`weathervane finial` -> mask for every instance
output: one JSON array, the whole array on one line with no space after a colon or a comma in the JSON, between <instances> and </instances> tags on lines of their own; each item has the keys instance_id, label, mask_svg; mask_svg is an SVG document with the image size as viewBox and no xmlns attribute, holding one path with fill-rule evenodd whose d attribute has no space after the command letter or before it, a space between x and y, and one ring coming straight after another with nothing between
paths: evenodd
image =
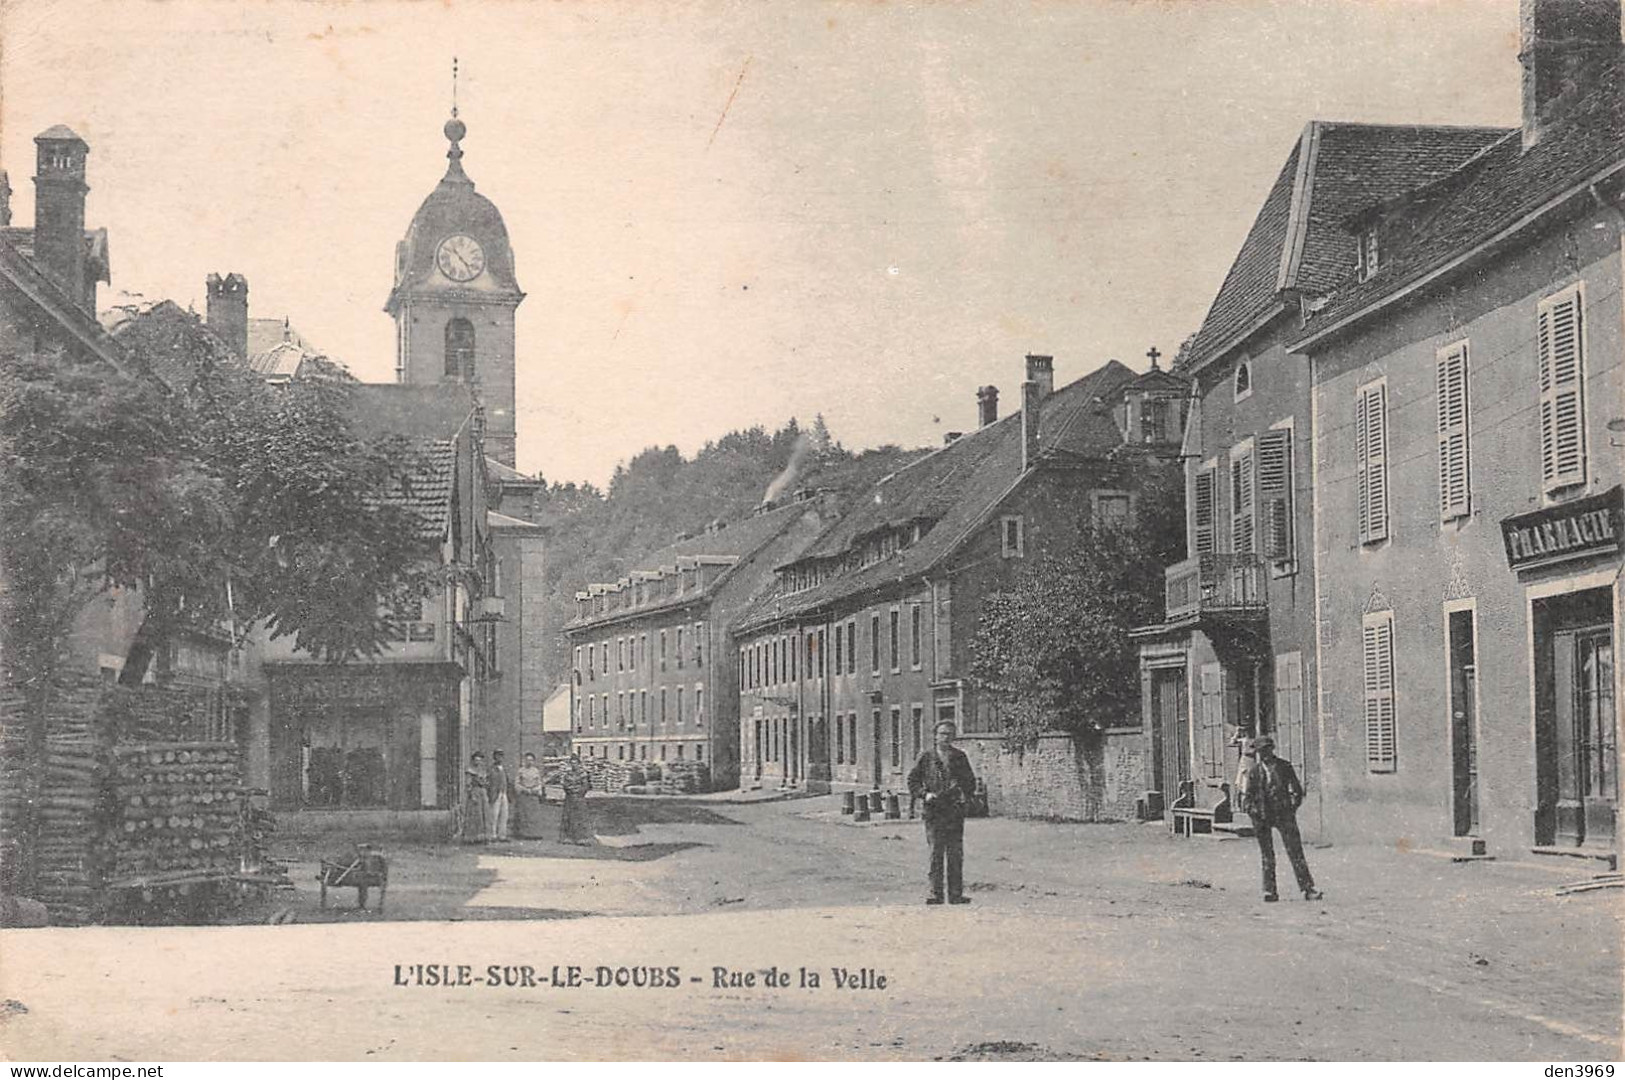
<instances>
[{"instance_id":1,"label":"weathervane finial","mask_svg":"<svg viewBox=\"0 0 1625 1080\"><path fill-rule=\"evenodd\" d=\"M451 114L454 119L458 116L457 96L458 82L458 59L454 54L452 69L452 103Z\"/></svg>"}]
</instances>

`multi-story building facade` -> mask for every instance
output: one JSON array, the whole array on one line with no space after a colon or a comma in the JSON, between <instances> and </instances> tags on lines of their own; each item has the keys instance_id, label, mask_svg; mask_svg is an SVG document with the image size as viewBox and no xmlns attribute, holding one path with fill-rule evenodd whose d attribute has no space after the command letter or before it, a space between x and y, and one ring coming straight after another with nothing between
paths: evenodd
<instances>
[{"instance_id":1,"label":"multi-story building facade","mask_svg":"<svg viewBox=\"0 0 1625 1080\"><path fill-rule=\"evenodd\" d=\"M773 580L773 568L791 558L829 524L833 504L826 493L803 493L778 506L767 505L745 520L711 526L703 535L686 537L638 562L638 568L613 584L593 584L577 594L578 616L565 628L572 664L571 746L588 759L629 763L704 762L711 787L730 788L738 784L738 692L728 629L736 617Z\"/></svg>"},{"instance_id":2,"label":"multi-story building facade","mask_svg":"<svg viewBox=\"0 0 1625 1080\"><path fill-rule=\"evenodd\" d=\"M1310 458L1312 411L1308 365L1286 349L1315 300L1355 258L1356 242L1342 227L1345 216L1444 176L1504 134L1494 129L1384 126L1311 122L1293 146L1201 325L1176 362L1175 370L1194 381L1195 402L1184 434L1188 559L1167 569L1165 620L1139 630L1143 721L1151 731L1155 801L1193 807L1223 822L1232 815L1231 788L1241 748L1234 735L1271 733L1311 788L1302 824L1313 835L1323 813L1315 722L1314 478Z\"/></svg>"},{"instance_id":3,"label":"multi-story building facade","mask_svg":"<svg viewBox=\"0 0 1625 1080\"><path fill-rule=\"evenodd\" d=\"M1483 847L1504 856L1533 848L1614 856L1617 851L1619 667L1614 658L1621 620L1622 449L1622 253L1625 105L1620 92L1620 4L1524 0L1523 13L1524 121L1453 173L1403 199L1372 203L1349 216L1342 273L1292 347L1312 365L1322 759L1326 797L1337 805L1335 834Z\"/></svg>"},{"instance_id":4,"label":"multi-story building facade","mask_svg":"<svg viewBox=\"0 0 1625 1080\"><path fill-rule=\"evenodd\" d=\"M1077 544L1084 521L1133 523L1148 475L1177 468L1178 432L1188 387L1160 370L1139 378L1115 360L1059 390L1053 390L1053 358L1029 356L1021 408L1000 420L993 386L978 391L979 427L887 477L856 499L850 512L795 560L780 568L778 586L735 626L743 783L902 790L907 772L941 720L960 726L979 772L988 777L994 812L1088 813L1075 807L1037 806L1017 770L1000 760L1005 750L996 699L968 678L981 602L1034 560ZM1137 750L1143 736L1135 716L1108 720L1107 737L1124 736ZM1120 779L1131 807L1145 785L1137 769Z\"/></svg>"},{"instance_id":5,"label":"multi-story building facade","mask_svg":"<svg viewBox=\"0 0 1625 1080\"><path fill-rule=\"evenodd\" d=\"M290 811L431 811L396 821L444 825L460 798L464 763L471 752L510 746L507 718L493 711L491 685L499 676L494 629L503 602L492 590L496 583L478 407L464 386L357 385L352 390L358 435L368 437L389 433L411 436L422 445L424 461L401 491L389 494L414 512L445 582L412 610L390 612L398 639L378 658L341 664L328 663L295 649L291 636L260 641L269 702L266 754L273 808Z\"/></svg>"}]
</instances>

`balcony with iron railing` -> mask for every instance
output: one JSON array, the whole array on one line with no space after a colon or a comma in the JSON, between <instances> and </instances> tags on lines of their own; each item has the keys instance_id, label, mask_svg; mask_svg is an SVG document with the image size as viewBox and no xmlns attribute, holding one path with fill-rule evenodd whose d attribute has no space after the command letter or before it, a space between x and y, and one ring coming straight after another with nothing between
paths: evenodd
<instances>
[{"instance_id":1,"label":"balcony with iron railing","mask_svg":"<svg viewBox=\"0 0 1625 1080\"><path fill-rule=\"evenodd\" d=\"M1233 617L1264 617L1267 613L1267 588L1268 576L1262 556L1250 553L1209 553L1196 556L1167 568L1165 574L1166 618L1169 623L1194 616L1213 615Z\"/></svg>"}]
</instances>

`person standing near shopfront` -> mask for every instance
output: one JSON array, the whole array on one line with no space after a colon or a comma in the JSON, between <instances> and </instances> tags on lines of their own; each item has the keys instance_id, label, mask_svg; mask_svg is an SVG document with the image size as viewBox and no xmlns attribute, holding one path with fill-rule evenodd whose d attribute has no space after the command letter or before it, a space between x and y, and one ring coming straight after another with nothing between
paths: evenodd
<instances>
[{"instance_id":1,"label":"person standing near shopfront","mask_svg":"<svg viewBox=\"0 0 1625 1080\"><path fill-rule=\"evenodd\" d=\"M910 796L923 802L923 820L929 847L929 894L926 904L943 904L945 883L948 904L967 904L971 902L963 893L963 828L969 799L976 786L976 778L966 755L952 744L956 729L952 723L943 721L935 728L935 747L922 754L907 776Z\"/></svg>"},{"instance_id":2,"label":"person standing near shopfront","mask_svg":"<svg viewBox=\"0 0 1625 1080\"><path fill-rule=\"evenodd\" d=\"M510 781L504 762L503 751L497 750L492 752L492 761L488 783L490 802L490 840L503 842L509 838L509 816L511 804Z\"/></svg>"}]
</instances>

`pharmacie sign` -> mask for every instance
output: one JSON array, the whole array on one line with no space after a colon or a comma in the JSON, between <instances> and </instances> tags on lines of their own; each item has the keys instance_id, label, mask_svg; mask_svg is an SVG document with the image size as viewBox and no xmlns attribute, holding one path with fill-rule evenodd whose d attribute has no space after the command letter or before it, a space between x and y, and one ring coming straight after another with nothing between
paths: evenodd
<instances>
[{"instance_id":1,"label":"pharmacie sign","mask_svg":"<svg viewBox=\"0 0 1625 1080\"><path fill-rule=\"evenodd\" d=\"M1511 569L1520 570L1576 558L1618 552L1625 525L1625 486L1617 486L1603 494L1504 519L1501 524L1508 563Z\"/></svg>"}]
</instances>

